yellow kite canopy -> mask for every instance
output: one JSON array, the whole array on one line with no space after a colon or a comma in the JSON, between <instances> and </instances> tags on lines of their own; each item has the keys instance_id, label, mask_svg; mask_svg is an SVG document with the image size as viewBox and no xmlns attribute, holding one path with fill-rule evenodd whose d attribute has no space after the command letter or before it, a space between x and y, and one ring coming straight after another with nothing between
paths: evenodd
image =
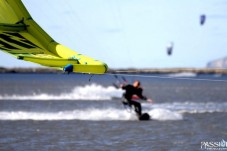
<instances>
[{"instance_id":1,"label":"yellow kite canopy","mask_svg":"<svg viewBox=\"0 0 227 151\"><path fill-rule=\"evenodd\" d=\"M21 1L22 0L0 0L0 50L5 52L11 54L19 59L28 61L40 64L46 66L58 68L70 72L75 72L97 74L104 74L107 70L107 65L102 62L81 54L74 51L56 42L35 22L30 15Z\"/></svg>"}]
</instances>

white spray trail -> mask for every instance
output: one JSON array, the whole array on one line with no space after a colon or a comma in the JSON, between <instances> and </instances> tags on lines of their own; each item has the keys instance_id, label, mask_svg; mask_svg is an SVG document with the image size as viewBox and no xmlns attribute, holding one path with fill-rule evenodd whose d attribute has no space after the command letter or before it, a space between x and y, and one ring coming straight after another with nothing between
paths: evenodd
<instances>
[{"instance_id":1,"label":"white spray trail","mask_svg":"<svg viewBox=\"0 0 227 151\"><path fill-rule=\"evenodd\" d=\"M122 96L123 90L119 89L116 89L116 88L112 86L104 87L100 85L94 84L90 84L92 85L79 86L74 88L71 92L67 92L61 93L57 95L49 94L45 93L26 95L20 95L16 94L12 95L9 96L9 95L0 96L0 100L110 100L113 98L119 98Z\"/></svg>"}]
</instances>

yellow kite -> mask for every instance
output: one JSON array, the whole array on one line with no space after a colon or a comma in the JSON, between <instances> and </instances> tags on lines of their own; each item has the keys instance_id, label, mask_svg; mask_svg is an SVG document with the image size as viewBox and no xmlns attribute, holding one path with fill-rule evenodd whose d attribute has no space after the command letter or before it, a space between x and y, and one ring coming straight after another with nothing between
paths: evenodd
<instances>
[{"instance_id":1,"label":"yellow kite","mask_svg":"<svg viewBox=\"0 0 227 151\"><path fill-rule=\"evenodd\" d=\"M0 50L1 50L14 56L19 59L36 63L45 66L52 67L63 70L67 72L89 73L92 74L102 74L106 72L108 68L105 63L81 54L70 49L60 44L55 41L34 21L25 7L21 1L22 0L0 0Z\"/></svg>"}]
</instances>

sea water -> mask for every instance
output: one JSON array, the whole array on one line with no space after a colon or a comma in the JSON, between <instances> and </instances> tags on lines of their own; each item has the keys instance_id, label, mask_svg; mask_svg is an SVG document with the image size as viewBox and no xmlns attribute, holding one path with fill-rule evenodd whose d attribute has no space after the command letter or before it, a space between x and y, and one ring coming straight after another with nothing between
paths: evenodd
<instances>
[{"instance_id":1,"label":"sea water","mask_svg":"<svg viewBox=\"0 0 227 151\"><path fill-rule=\"evenodd\" d=\"M205 150L210 146L204 146L203 142L216 142L227 141L227 81L227 76L221 75L198 75L190 73L190 74L153 75L149 74L144 75L136 74L136 76L118 75L95 75L90 80L90 75L78 74L0 74L0 151L51 150L89 150L128 150L132 151L145 150L169 150L173 151L190 150ZM143 111L149 113L152 119L149 121L139 121L132 109L123 106L121 102L121 97L124 91L115 87L114 84L118 84L126 82L131 83L135 80L140 80L146 96L152 99L152 104L141 100ZM170 77L172 78L158 78L159 76ZM197 80L195 79L208 79L206 80ZM214 80L223 80L222 82ZM218 149L213 147L209 149ZM186 79L178 79L182 77Z\"/></svg>"}]
</instances>

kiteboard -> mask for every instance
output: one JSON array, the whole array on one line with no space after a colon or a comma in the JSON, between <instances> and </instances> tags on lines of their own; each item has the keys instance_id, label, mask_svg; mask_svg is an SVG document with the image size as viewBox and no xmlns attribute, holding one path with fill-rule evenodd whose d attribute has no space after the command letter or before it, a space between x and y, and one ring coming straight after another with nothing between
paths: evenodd
<instances>
[{"instance_id":1,"label":"kiteboard","mask_svg":"<svg viewBox=\"0 0 227 151\"><path fill-rule=\"evenodd\" d=\"M143 113L139 118L140 122L141 121L151 120L150 115L147 113Z\"/></svg>"}]
</instances>

